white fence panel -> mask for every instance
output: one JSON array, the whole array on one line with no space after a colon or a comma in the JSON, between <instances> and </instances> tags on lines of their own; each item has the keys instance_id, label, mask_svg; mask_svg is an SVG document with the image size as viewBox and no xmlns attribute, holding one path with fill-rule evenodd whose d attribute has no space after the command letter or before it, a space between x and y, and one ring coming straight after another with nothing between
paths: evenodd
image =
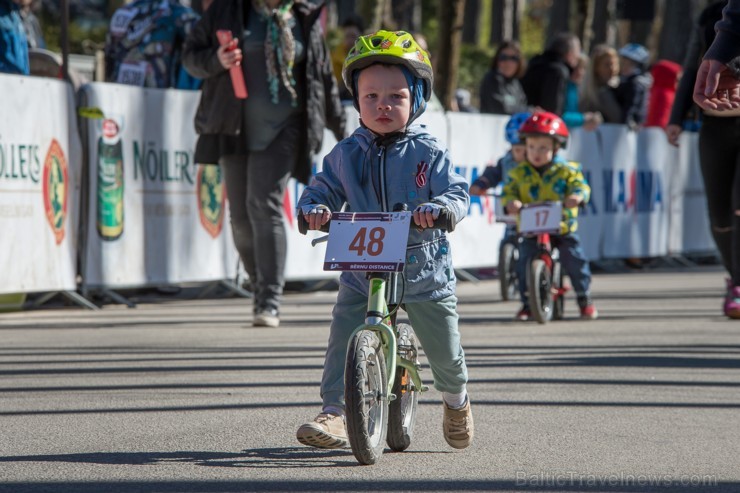
<instances>
[{"instance_id":1,"label":"white fence panel","mask_svg":"<svg viewBox=\"0 0 740 493\"><path fill-rule=\"evenodd\" d=\"M70 84L54 79L4 75L0 76L0 106L2 113L0 120L0 280L0 293L55 291L67 291L76 289L76 274L81 158L81 148L77 128L73 94Z\"/></svg>"}]
</instances>

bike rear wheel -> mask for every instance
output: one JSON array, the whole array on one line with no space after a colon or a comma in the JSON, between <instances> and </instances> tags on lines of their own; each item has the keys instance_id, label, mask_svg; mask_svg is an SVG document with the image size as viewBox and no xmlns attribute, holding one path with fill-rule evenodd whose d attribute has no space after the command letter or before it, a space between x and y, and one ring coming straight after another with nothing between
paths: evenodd
<instances>
[{"instance_id":1,"label":"bike rear wheel","mask_svg":"<svg viewBox=\"0 0 740 493\"><path fill-rule=\"evenodd\" d=\"M533 316L537 322L543 324L549 321L552 317L553 307L552 284L551 273L543 259L537 257L529 263L528 280L527 278L530 307Z\"/></svg>"},{"instance_id":2,"label":"bike rear wheel","mask_svg":"<svg viewBox=\"0 0 740 493\"><path fill-rule=\"evenodd\" d=\"M387 438L387 442L391 450L399 452L405 450L410 446L413 436L413 429L415 422L418 403L418 395L421 390L416 388L411 378L409 370L397 365L392 391L397 398L389 403L389 416ZM411 326L407 324L398 324L397 328L398 340L398 355L416 364L418 363L418 346L415 334Z\"/></svg>"},{"instance_id":3,"label":"bike rear wheel","mask_svg":"<svg viewBox=\"0 0 740 493\"><path fill-rule=\"evenodd\" d=\"M368 330L358 331L349 344L345 370L345 408L348 439L354 455L361 464L368 465L376 463L383 451L388 421L387 380L386 364L379 336L376 332Z\"/></svg>"},{"instance_id":4,"label":"bike rear wheel","mask_svg":"<svg viewBox=\"0 0 740 493\"><path fill-rule=\"evenodd\" d=\"M516 262L518 251L517 247L510 242L505 242L500 251L498 271L499 275L501 296L504 301L508 301L514 299L518 291L518 279L516 275Z\"/></svg>"}]
</instances>

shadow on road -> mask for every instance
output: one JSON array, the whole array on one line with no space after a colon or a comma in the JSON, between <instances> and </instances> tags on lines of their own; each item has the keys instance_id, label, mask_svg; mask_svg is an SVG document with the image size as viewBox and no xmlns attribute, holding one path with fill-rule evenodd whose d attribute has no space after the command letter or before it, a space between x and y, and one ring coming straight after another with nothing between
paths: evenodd
<instances>
[{"instance_id":1,"label":"shadow on road","mask_svg":"<svg viewBox=\"0 0 740 493\"><path fill-rule=\"evenodd\" d=\"M468 480L461 479L449 480L422 479L396 480L377 479L369 480L347 479L347 480L284 481L276 480L202 481L183 480L175 481L134 481L7 483L0 484L0 492L19 493L46 491L58 493L120 493L124 492L199 493L277 492L402 491L445 492L471 491L543 492L565 493L570 492L608 492L629 493L699 491L703 492L734 493L740 490L740 482L714 482L708 484L683 486L675 482L668 484L658 482L647 484L627 484L605 485L596 480L594 484L565 482L565 484L543 482L532 484L514 479Z\"/></svg>"}]
</instances>

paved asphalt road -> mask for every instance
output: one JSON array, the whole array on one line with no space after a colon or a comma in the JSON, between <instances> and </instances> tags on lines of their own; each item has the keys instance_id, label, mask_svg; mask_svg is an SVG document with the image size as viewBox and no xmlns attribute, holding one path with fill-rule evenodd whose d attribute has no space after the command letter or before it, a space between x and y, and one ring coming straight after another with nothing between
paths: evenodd
<instances>
[{"instance_id":1,"label":"paved asphalt road","mask_svg":"<svg viewBox=\"0 0 740 493\"><path fill-rule=\"evenodd\" d=\"M461 327L471 379L469 386L476 424L475 444L461 452L451 450L442 438L440 393L432 390L422 396L416 437L409 452L384 455L376 466L359 466L349 450L321 451L301 446L295 439L295 429L319 411L318 387L334 292L288 294L280 329L252 329L250 303L242 299L168 300L141 304L135 310L109 304L99 313L66 307L0 315L0 492L96 492L387 491L693 491L740 492L740 323L720 316L722 273L714 267L688 270L596 275L593 286L601 318L593 323L576 320L575 302L567 300L565 321L543 325L510 321L519 304L499 301L496 281L459 284Z\"/></svg>"}]
</instances>

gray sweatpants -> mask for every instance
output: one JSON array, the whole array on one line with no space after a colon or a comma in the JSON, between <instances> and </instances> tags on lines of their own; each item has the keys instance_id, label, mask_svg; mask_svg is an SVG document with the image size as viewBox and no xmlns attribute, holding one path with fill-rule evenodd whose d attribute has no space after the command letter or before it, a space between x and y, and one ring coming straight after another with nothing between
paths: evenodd
<instances>
[{"instance_id":1,"label":"gray sweatpants","mask_svg":"<svg viewBox=\"0 0 740 493\"><path fill-rule=\"evenodd\" d=\"M408 318L427 357L434 381L434 388L441 392L458 393L465 389L468 377L464 354L458 329L458 316L456 310L457 298L453 295L439 300L410 303L405 303ZM321 394L324 407L330 406L344 409L344 369L349 338L356 327L364 322L367 306L367 297L345 286L340 286L333 314L321 386Z\"/></svg>"},{"instance_id":2,"label":"gray sweatpants","mask_svg":"<svg viewBox=\"0 0 740 493\"><path fill-rule=\"evenodd\" d=\"M283 214L283 202L284 194L297 151L297 129L287 126L265 151L252 151L247 155L228 155L221 158L220 163L224 173L234 242L254 290L254 309L271 308L278 309L282 298L287 245Z\"/></svg>"}]
</instances>

